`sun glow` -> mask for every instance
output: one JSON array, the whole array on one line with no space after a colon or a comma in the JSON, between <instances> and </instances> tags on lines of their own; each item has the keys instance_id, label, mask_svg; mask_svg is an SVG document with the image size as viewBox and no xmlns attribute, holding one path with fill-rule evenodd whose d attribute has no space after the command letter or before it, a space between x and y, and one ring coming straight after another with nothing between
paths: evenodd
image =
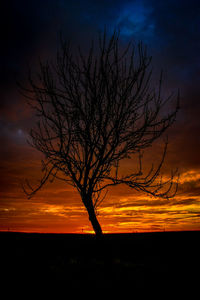
<instances>
[{"instance_id":1,"label":"sun glow","mask_svg":"<svg viewBox=\"0 0 200 300\"><path fill-rule=\"evenodd\" d=\"M105 233L157 231L172 230L200 230L199 220L200 214L200 198L199 194L200 182L200 171L191 169L181 174L178 193L175 198L169 199L165 199L153 198L144 194L125 189L123 186L110 189L105 200L97 210L97 217ZM40 232L93 233L86 211L77 192L71 188L67 189L62 183L58 182L50 185L36 196L30 200L26 200L22 191L17 191L13 194L7 191L4 194L4 198L9 197L10 201L2 201L0 209L1 221L1 225L0 230L6 230L36 232Z\"/></svg>"}]
</instances>

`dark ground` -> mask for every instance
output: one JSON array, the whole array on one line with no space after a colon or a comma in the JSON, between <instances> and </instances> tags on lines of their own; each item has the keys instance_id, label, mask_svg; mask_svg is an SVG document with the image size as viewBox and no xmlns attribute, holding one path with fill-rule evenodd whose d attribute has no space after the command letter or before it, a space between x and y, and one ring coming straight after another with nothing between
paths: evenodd
<instances>
[{"instance_id":1,"label":"dark ground","mask_svg":"<svg viewBox=\"0 0 200 300\"><path fill-rule=\"evenodd\" d=\"M41 285L45 286L49 290L52 286L68 290L73 289L79 292L92 286L98 290L106 287L114 291L131 289L133 292L141 290L161 290L164 295L169 289L198 291L200 283L200 232L175 232L105 235L101 240L97 240L93 235L45 234L7 233L2 232L0 235L0 248L1 254L0 259L2 280L1 281L2 287L8 286L7 292L13 291L13 286L21 287L22 291L26 287L31 286L35 288Z\"/></svg>"}]
</instances>

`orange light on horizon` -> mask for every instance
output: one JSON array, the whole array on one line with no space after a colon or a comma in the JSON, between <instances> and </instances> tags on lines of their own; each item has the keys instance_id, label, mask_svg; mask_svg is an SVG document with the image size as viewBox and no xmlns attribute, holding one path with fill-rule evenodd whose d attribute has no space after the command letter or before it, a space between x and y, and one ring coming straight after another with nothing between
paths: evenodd
<instances>
[{"instance_id":1,"label":"orange light on horizon","mask_svg":"<svg viewBox=\"0 0 200 300\"><path fill-rule=\"evenodd\" d=\"M176 197L170 200L162 199L155 199L145 194L138 193L123 186L110 189L106 199L98 209L98 218L104 233L118 233L166 231L195 230L200 230L200 224L199 220L200 212L200 197L197 192L200 186L200 171L191 169L183 173L180 179L180 183L179 190ZM93 233L92 227L88 219L87 213L81 201L79 194L70 187L60 182L55 182L48 185L29 201L15 183L13 190L6 190L1 192L2 201L0 207L0 231L40 232L47 233Z\"/></svg>"}]
</instances>

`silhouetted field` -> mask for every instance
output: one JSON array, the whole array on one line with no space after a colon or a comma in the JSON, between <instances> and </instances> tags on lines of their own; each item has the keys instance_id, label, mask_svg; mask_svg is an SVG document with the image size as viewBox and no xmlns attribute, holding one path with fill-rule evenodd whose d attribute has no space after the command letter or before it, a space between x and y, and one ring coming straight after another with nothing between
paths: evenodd
<instances>
[{"instance_id":1,"label":"silhouetted field","mask_svg":"<svg viewBox=\"0 0 200 300\"><path fill-rule=\"evenodd\" d=\"M91 235L55 234L3 233L0 233L1 255L1 274L3 274L3 282L11 287L15 283L23 285L31 284L36 287L40 284L47 284L49 289L53 285L59 287L72 288L77 289L91 286L99 288L104 287L108 287L116 291L120 287L126 289L127 287L132 288L133 291L145 288L157 289L161 288L164 294L167 289L178 288L183 289L188 286L193 290L198 287L199 283L200 257L200 232L175 232L126 234L106 235L100 240Z\"/></svg>"}]
</instances>

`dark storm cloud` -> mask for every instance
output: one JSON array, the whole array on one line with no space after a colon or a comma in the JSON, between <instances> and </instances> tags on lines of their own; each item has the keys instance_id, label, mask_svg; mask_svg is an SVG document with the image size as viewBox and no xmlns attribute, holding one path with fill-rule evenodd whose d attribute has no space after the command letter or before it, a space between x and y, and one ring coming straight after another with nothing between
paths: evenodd
<instances>
[{"instance_id":1,"label":"dark storm cloud","mask_svg":"<svg viewBox=\"0 0 200 300\"><path fill-rule=\"evenodd\" d=\"M198 35L200 22L199 17L200 10L198 1L141 1L137 0L133 1L94 1L90 0L82 1L70 1L64 0L56 1L52 0L46 1L27 1L23 0L17 1L12 1L4 2L4 8L1 12L1 27L3 30L3 58L2 62L5 70L3 78L4 82L8 80L12 72L18 72L24 61L35 55L39 45L45 46L45 42L52 46L57 41L56 36L60 29L69 37L75 37L82 42L88 38L89 33L94 35L98 29L103 29L105 25L111 29L117 27L121 29L121 33L124 38L134 38L141 39L153 50L164 67L173 68L173 74L178 76L181 80L186 80L197 67L197 63L199 63L199 51L200 45L198 41Z\"/></svg>"},{"instance_id":2,"label":"dark storm cloud","mask_svg":"<svg viewBox=\"0 0 200 300\"><path fill-rule=\"evenodd\" d=\"M151 1L155 8L152 13L152 17L155 23L155 37L158 43L155 47L159 47L166 53L168 57L167 61L173 63L175 68L178 66L184 65L185 68L182 71L183 78L188 75L187 67L191 66L195 67L194 63L199 62L199 57L198 53L200 49L199 39L198 37L200 29L200 20L199 16L200 10L199 1L168 1Z\"/></svg>"},{"instance_id":3,"label":"dark storm cloud","mask_svg":"<svg viewBox=\"0 0 200 300\"><path fill-rule=\"evenodd\" d=\"M51 57L57 46L59 30L62 30L66 37L74 40L84 46L88 43L93 36L106 25L109 32L116 27L120 28L122 39L142 39L153 56L153 67L160 72L161 66L166 72L166 82L165 86L167 90L181 88L181 111L178 116L180 123L176 125L180 136L178 145L173 148L177 151L187 142L192 146L184 148L184 161L194 160L194 166L197 153L191 157L191 147L195 151L200 145L199 132L200 128L199 117L200 103L199 99L200 89L198 82L200 73L199 69L200 61L199 55L200 49L199 37L200 25L200 8L199 1L191 0L162 1L148 0L123 0L97 1L88 0L82 1L56 0L41 1L11 0L4 2L1 12L1 28L2 32L1 41L1 96L0 107L1 119L4 118L4 125L8 124L6 120L13 121L16 125L16 131L24 125L16 122L15 115L25 107L17 91L15 79L26 77L26 63L35 62L38 56ZM9 132L9 129L1 129L5 132ZM23 113L20 120L24 119Z\"/></svg>"},{"instance_id":4,"label":"dark storm cloud","mask_svg":"<svg viewBox=\"0 0 200 300\"><path fill-rule=\"evenodd\" d=\"M4 83L12 79L13 73L16 73L20 67L22 62L29 57L34 50L37 42L40 36L44 30L45 19L45 15L43 13L44 9L41 10L41 5L42 1L4 1L4 7L1 11L1 27L3 30L3 36L1 63L2 63L4 72L2 76Z\"/></svg>"}]
</instances>

